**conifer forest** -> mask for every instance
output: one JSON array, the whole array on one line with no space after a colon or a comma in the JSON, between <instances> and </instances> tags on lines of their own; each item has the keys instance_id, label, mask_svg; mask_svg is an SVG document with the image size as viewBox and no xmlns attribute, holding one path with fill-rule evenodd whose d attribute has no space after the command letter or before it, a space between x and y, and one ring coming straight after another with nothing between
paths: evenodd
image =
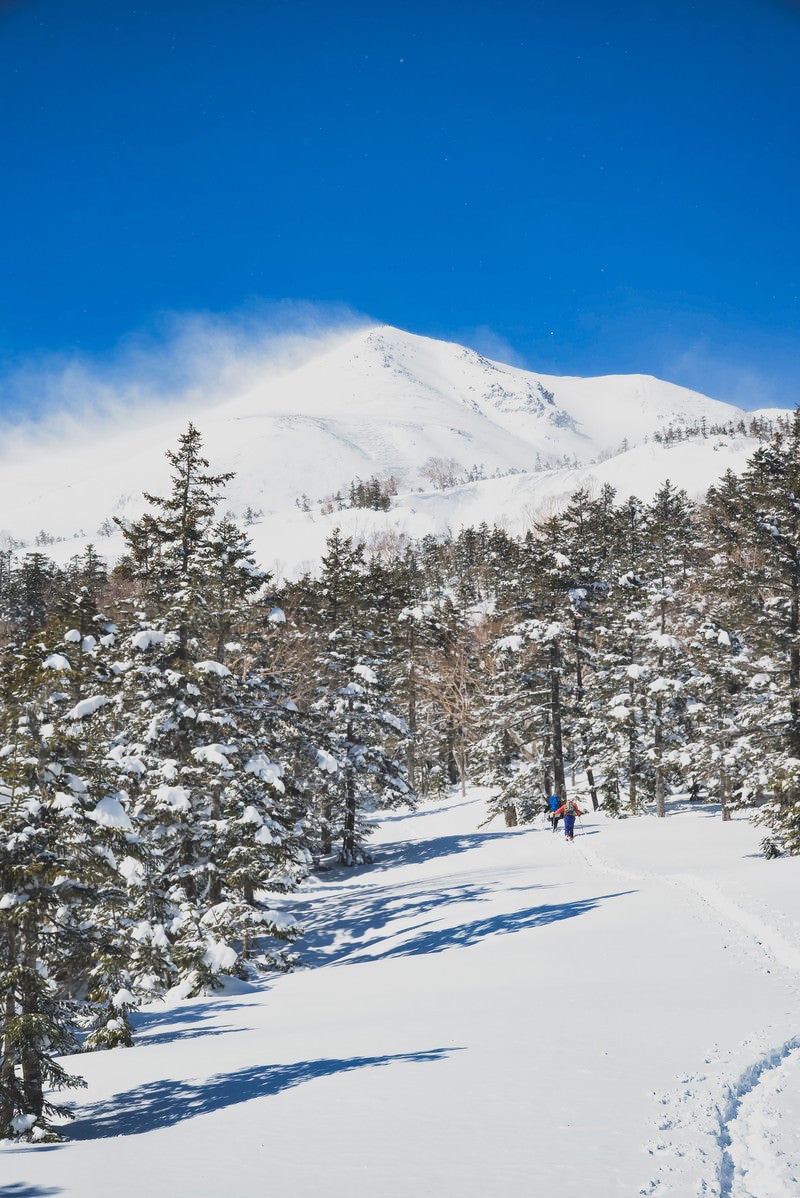
<instances>
[{"instance_id":1,"label":"conifer forest","mask_svg":"<svg viewBox=\"0 0 800 1198\"><path fill-rule=\"evenodd\" d=\"M335 530L316 572L279 585L257 563L245 529L223 512L228 474L217 472L199 431L191 425L167 455L171 480L163 495L146 494L146 514L123 525L125 557L107 563L92 545L63 568L39 551L0 556L0 1038L0 1139L58 1139L58 1091L80 1083L59 1061L64 1054L130 1045L134 1008L178 986L187 997L213 990L223 976L291 969L302 957L302 929L291 915L291 893L310 872L369 863L373 815L474 781L491 788L485 819L525 825L540 816L549 795L578 796L612 816L664 815L670 794L721 804L723 820L746 808L762 826L764 855L800 854L800 409L764 431L744 473L726 475L697 503L667 482L649 504L604 490L574 493L567 504L518 538L487 524L373 553ZM367 483L351 486L352 502L372 502Z\"/></svg>"}]
</instances>

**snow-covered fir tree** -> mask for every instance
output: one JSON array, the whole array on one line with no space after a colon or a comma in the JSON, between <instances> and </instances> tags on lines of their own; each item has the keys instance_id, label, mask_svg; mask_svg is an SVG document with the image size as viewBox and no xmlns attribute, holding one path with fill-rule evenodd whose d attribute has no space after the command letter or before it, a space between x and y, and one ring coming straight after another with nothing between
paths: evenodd
<instances>
[{"instance_id":1,"label":"snow-covered fir tree","mask_svg":"<svg viewBox=\"0 0 800 1198\"><path fill-rule=\"evenodd\" d=\"M741 477L728 476L709 495L707 515L714 547L708 584L715 599L714 611L724 629L731 628L749 647L749 675L736 711L739 736L727 736L729 767L739 758L739 794L746 801L753 795L767 800L761 815L786 851L800 853L800 407L788 428L778 429L771 440L757 450Z\"/></svg>"},{"instance_id":2,"label":"snow-covered fir tree","mask_svg":"<svg viewBox=\"0 0 800 1198\"><path fill-rule=\"evenodd\" d=\"M362 547L335 530L328 540L319 579L313 585L313 610L315 695L312 704L314 747L319 780L320 853L324 857L334 852L341 863L350 866L366 859L366 843L376 808L414 801L404 766L396 752L408 729L395 710L383 676L381 639L376 633L376 609L381 599L365 586L367 571Z\"/></svg>"},{"instance_id":3,"label":"snow-covered fir tree","mask_svg":"<svg viewBox=\"0 0 800 1198\"><path fill-rule=\"evenodd\" d=\"M474 748L472 758L475 781L495 789L488 803L488 816L502 815L507 826L530 821L543 810L544 799L549 790L547 779L550 761L546 752L547 736L542 734L549 695L536 644L530 641L527 624L503 626L489 642L484 658L485 664L484 683L480 690L476 717L481 736Z\"/></svg>"},{"instance_id":4,"label":"snow-covered fir tree","mask_svg":"<svg viewBox=\"0 0 800 1198\"><path fill-rule=\"evenodd\" d=\"M263 965L286 965L284 945L298 934L291 920L271 910L267 894L292 888L308 866L303 812L286 787L276 723L269 715L275 700L242 659L235 674L222 658L240 652L240 642L228 639L247 629L266 576L256 569L247 537L229 520L213 525L220 487L230 476L209 474L198 432L190 426L176 453L167 455L173 467L172 490L166 498L147 496L151 510L125 532L130 550L126 571L140 585L139 614L122 641L120 712L125 713L112 745L112 754L132 779L133 809L149 853L148 869L139 886L137 985L158 990L180 981L187 993L213 986L221 973L239 972L253 952Z\"/></svg>"},{"instance_id":5,"label":"snow-covered fir tree","mask_svg":"<svg viewBox=\"0 0 800 1198\"><path fill-rule=\"evenodd\" d=\"M35 640L20 650L8 649L4 665L3 742L0 754L0 1027L3 1060L0 1069L0 1136L39 1140L59 1137L52 1120L65 1114L44 1092L78 1084L55 1058L78 1048L78 1027L88 1001L95 1012L104 1011L105 1043L127 1042L127 994L121 984L119 945L115 924L127 888L120 864L128 857L130 825L111 772L86 731L84 720L105 705L106 697L95 690L104 680L97 672L92 682L86 659L93 647L74 629L55 648ZM74 670L81 670L86 696L75 703L67 681Z\"/></svg>"}]
</instances>

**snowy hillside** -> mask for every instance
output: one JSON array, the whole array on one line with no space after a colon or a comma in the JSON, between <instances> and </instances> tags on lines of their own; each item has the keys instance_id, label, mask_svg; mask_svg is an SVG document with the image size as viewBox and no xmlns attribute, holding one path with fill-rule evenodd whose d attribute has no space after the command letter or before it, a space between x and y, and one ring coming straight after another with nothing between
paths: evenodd
<instances>
[{"instance_id":1,"label":"snowy hillside","mask_svg":"<svg viewBox=\"0 0 800 1198\"><path fill-rule=\"evenodd\" d=\"M653 443L637 446L598 464L519 474L467 483L444 490L428 490L398 495L388 512L352 508L326 514L318 509L306 514L294 507L281 514L279 525L265 518L249 530L261 561L282 576L313 569L334 526L371 546L398 544L398 538L414 538L446 532L456 533L460 527L498 524L514 535L524 534L533 521L557 510L576 490L585 488L595 495L606 483L615 487L621 500L633 494L648 503L666 479L698 498L727 470L741 471L758 444L754 439L721 437L710 440L687 441L668 447Z\"/></svg>"},{"instance_id":2,"label":"snowy hillside","mask_svg":"<svg viewBox=\"0 0 800 1198\"><path fill-rule=\"evenodd\" d=\"M303 364L285 372L248 370L245 381L223 399L194 396L166 408L146 407L120 420L84 419L77 431L5 437L0 482L1 534L31 546L38 533L66 541L47 550L65 559L92 539L109 558L119 552L119 539L98 539L112 516L137 516L142 510L141 490L163 491L168 482L164 455L191 418L202 432L213 466L238 475L227 491L227 504L238 517L249 507L264 515L251 531L262 564L292 573L314 561L334 522L363 535L434 533L475 521L502 522L515 531L579 486L613 485L622 493L649 497L667 477L698 495L728 467L738 469L754 446L746 438L710 437L666 446L643 442L669 427L727 424L746 415L738 409L652 377L623 376L583 379L540 375L491 362L470 350L381 326L327 341ZM319 502L359 478L392 475L400 481L393 512L376 521L372 512L320 513ZM436 492L424 468L431 458L451 463L456 479L478 466L479 482ZM311 513L297 509L303 495L310 499Z\"/></svg>"},{"instance_id":3,"label":"snowy hillside","mask_svg":"<svg viewBox=\"0 0 800 1198\"><path fill-rule=\"evenodd\" d=\"M741 817L723 824L717 807L673 811L670 820L610 820L588 815L571 845L544 824L526 829L478 828L485 817L484 794L475 792L385 820L377 836L375 865L312 878L291 904L310 927L303 948L309 968L256 987L237 982L221 997L162 1003L139 1014L139 1046L79 1058L90 1088L70 1095L78 1116L60 1147L0 1147L0 1193L18 1198L51 1195L61 1198L259 1198L263 1193L300 1198L488 1198L588 1198L693 1198L788 1198L800 1189L800 1057L797 1018L800 948L797 858L768 862L757 852L758 832Z\"/></svg>"}]
</instances>

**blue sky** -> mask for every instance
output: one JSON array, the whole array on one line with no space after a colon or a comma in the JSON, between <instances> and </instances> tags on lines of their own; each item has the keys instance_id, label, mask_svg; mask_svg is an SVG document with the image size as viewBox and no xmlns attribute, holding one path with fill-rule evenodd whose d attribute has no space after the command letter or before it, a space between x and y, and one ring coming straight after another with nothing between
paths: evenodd
<instances>
[{"instance_id":1,"label":"blue sky","mask_svg":"<svg viewBox=\"0 0 800 1198\"><path fill-rule=\"evenodd\" d=\"M234 324L300 308L324 322L344 309L424 334L461 340L494 356L553 373L651 372L745 406L797 403L800 356L800 5L789 0L474 0L379 2L304 0L0 0L0 248L0 405L36 401L8 381L77 357L98 364L119 358L132 337L159 343L173 335L178 314L211 312Z\"/></svg>"}]
</instances>

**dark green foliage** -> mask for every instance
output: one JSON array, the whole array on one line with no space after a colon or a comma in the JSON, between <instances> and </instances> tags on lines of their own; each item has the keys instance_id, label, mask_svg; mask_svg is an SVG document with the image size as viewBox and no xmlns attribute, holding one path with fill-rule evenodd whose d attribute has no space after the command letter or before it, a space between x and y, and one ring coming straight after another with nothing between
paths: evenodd
<instances>
[{"instance_id":1,"label":"dark green foliage","mask_svg":"<svg viewBox=\"0 0 800 1198\"><path fill-rule=\"evenodd\" d=\"M391 506L391 500L397 489L395 479L382 480L374 476L365 481L357 479L350 485L349 496L349 507L362 508L376 510L389 510Z\"/></svg>"},{"instance_id":2,"label":"dark green foliage","mask_svg":"<svg viewBox=\"0 0 800 1198\"><path fill-rule=\"evenodd\" d=\"M413 797L405 778L405 768L391 749L407 735L407 727L395 712L384 673L386 634L378 607L378 598L366 585L368 576L363 549L335 530L329 539L319 580L309 584L310 637L313 647L314 693L310 709L310 747L317 769L317 815L319 823L319 853L323 858L335 852L340 862L350 866L366 859L365 843L371 830L371 814L381 805L390 807Z\"/></svg>"},{"instance_id":3,"label":"dark green foliage","mask_svg":"<svg viewBox=\"0 0 800 1198\"><path fill-rule=\"evenodd\" d=\"M1 833L0 842L0 1022L3 1061L0 1094L0 1137L20 1137L38 1140L58 1137L51 1118L65 1113L45 1097L45 1087L57 1090L75 1084L55 1058L78 1047L74 1001L107 942L111 904L125 892L123 880L116 870L114 851L125 850L124 815L101 762L94 760L76 709L68 710L72 697L53 690L52 671L69 672L66 655L48 655L44 646L32 644L20 653L7 652L5 666L4 742L0 754ZM102 800L115 803L121 816L110 828L98 814Z\"/></svg>"}]
</instances>

